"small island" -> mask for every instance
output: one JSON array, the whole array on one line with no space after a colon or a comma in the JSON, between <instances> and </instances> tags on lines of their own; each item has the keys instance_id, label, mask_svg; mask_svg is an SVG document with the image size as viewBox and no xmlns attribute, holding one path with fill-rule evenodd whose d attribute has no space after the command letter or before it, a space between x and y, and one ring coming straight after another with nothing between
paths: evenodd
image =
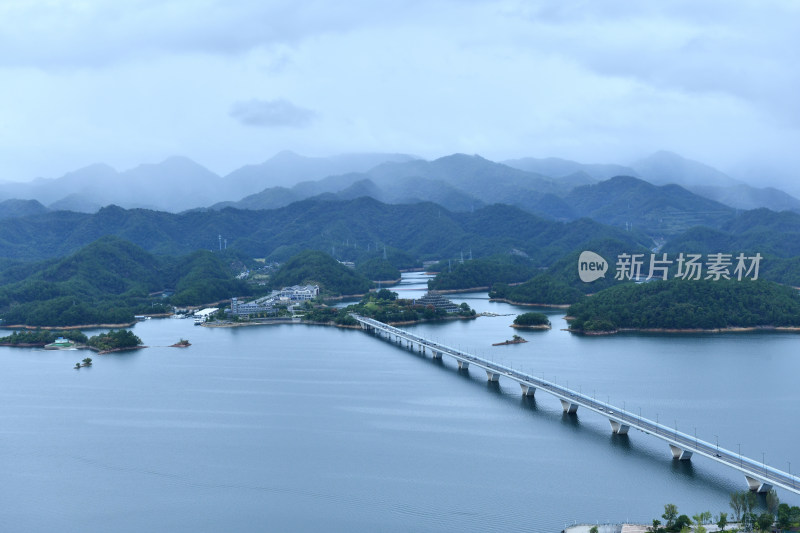
<instances>
[{"instance_id":1,"label":"small island","mask_svg":"<svg viewBox=\"0 0 800 533\"><path fill-rule=\"evenodd\" d=\"M514 321L511 327L515 328L530 329L551 329L551 324L546 314L535 312L529 312L517 316Z\"/></svg>"},{"instance_id":2,"label":"small island","mask_svg":"<svg viewBox=\"0 0 800 533\"><path fill-rule=\"evenodd\" d=\"M514 334L512 339L497 343L493 343L492 346L497 346L515 344L525 343L528 342L527 340L522 337Z\"/></svg>"},{"instance_id":3,"label":"small island","mask_svg":"<svg viewBox=\"0 0 800 533\"><path fill-rule=\"evenodd\" d=\"M170 345L170 347L174 347L183 348L191 346L191 343L186 339L181 338L179 341L174 344Z\"/></svg>"},{"instance_id":4,"label":"small island","mask_svg":"<svg viewBox=\"0 0 800 533\"><path fill-rule=\"evenodd\" d=\"M108 332L99 334L89 338L79 330L52 331L48 330L16 331L10 335L0 338L0 346L7 346L51 349L55 350L64 349L89 349L101 354L144 347L140 338L128 330L112 330ZM88 366L92 363L90 359L82 366Z\"/></svg>"},{"instance_id":5,"label":"small island","mask_svg":"<svg viewBox=\"0 0 800 533\"><path fill-rule=\"evenodd\" d=\"M104 354L119 351L136 349L144 347L140 338L129 330L119 329L121 330L111 330L109 332L99 334L88 339L87 347L96 351L100 354Z\"/></svg>"},{"instance_id":6,"label":"small island","mask_svg":"<svg viewBox=\"0 0 800 533\"><path fill-rule=\"evenodd\" d=\"M78 370L79 369L85 367L90 367L92 364L92 359L87 357L88 358L84 358L81 362L76 363L74 369Z\"/></svg>"}]
</instances>

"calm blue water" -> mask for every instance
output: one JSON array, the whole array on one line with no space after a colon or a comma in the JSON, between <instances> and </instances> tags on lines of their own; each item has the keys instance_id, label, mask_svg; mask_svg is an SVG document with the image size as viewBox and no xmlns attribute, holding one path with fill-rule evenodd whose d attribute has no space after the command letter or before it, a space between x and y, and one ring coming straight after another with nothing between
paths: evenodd
<instances>
[{"instance_id":1,"label":"calm blue water","mask_svg":"<svg viewBox=\"0 0 800 533\"><path fill-rule=\"evenodd\" d=\"M483 371L457 372L453 361L436 362L357 331L299 325L218 329L194 327L191 321L166 319L138 323L134 330L150 349L96 357L94 367L75 371L71 366L91 353L0 348L4 371L0 379L0 531L194 531L560 531L566 523L627 520L649 522L671 501L689 516L703 510L728 511L729 492L746 488L742 476L699 457L690 464L673 462L667 445L636 431L628 437L614 437L605 419L579 410L577 417L563 416L558 401L541 393L533 400L522 399L516 383L487 384ZM514 334L509 316L414 326L413 330L608 400L683 431L732 449L785 469L800 470L800 429L795 421L799 401L800 337L789 334L758 334L675 336L637 335L585 338L564 332L563 311L549 310L555 328L546 332L523 332L528 344L491 347ZM484 294L454 296L479 310L512 315L527 310L488 301ZM186 350L166 347L183 336L194 344ZM402 285L402 296L422 294L418 285ZM800 497L780 491L781 500L798 506Z\"/></svg>"}]
</instances>

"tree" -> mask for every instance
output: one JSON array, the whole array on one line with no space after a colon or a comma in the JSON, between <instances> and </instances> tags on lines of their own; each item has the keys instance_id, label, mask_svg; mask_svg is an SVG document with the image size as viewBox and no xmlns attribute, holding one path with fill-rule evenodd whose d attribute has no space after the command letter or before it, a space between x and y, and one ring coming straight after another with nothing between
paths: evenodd
<instances>
[{"instance_id":1,"label":"tree","mask_svg":"<svg viewBox=\"0 0 800 533\"><path fill-rule=\"evenodd\" d=\"M728 523L727 517L727 513L723 512L720 512L718 519L717 518L716 523L720 531L724 531Z\"/></svg>"},{"instance_id":2,"label":"tree","mask_svg":"<svg viewBox=\"0 0 800 533\"><path fill-rule=\"evenodd\" d=\"M384 300L395 301L398 295L397 293L384 288L379 290L375 294L375 298L380 300Z\"/></svg>"},{"instance_id":3,"label":"tree","mask_svg":"<svg viewBox=\"0 0 800 533\"><path fill-rule=\"evenodd\" d=\"M673 528L674 531L680 531L684 529L689 527L692 523L691 519L686 515L682 513L675 521Z\"/></svg>"},{"instance_id":4,"label":"tree","mask_svg":"<svg viewBox=\"0 0 800 533\"><path fill-rule=\"evenodd\" d=\"M598 533L598 527L595 525L590 528L589 533Z\"/></svg>"},{"instance_id":5,"label":"tree","mask_svg":"<svg viewBox=\"0 0 800 533\"><path fill-rule=\"evenodd\" d=\"M777 512L780 501L778 494L773 487L766 495L766 504L768 512L775 516Z\"/></svg>"},{"instance_id":6,"label":"tree","mask_svg":"<svg viewBox=\"0 0 800 533\"><path fill-rule=\"evenodd\" d=\"M758 516L756 520L756 524L760 531L769 531L774 521L774 515L769 512L765 512Z\"/></svg>"},{"instance_id":7,"label":"tree","mask_svg":"<svg viewBox=\"0 0 800 533\"><path fill-rule=\"evenodd\" d=\"M791 523L794 524L800 523L800 507L796 506L792 506L789 511L789 518Z\"/></svg>"},{"instance_id":8,"label":"tree","mask_svg":"<svg viewBox=\"0 0 800 533\"><path fill-rule=\"evenodd\" d=\"M664 512L661 517L666 521L664 525L666 529L671 530L678 515L678 510L676 504L665 504L664 508Z\"/></svg>"},{"instance_id":9,"label":"tree","mask_svg":"<svg viewBox=\"0 0 800 533\"><path fill-rule=\"evenodd\" d=\"M744 503L743 494L742 492L735 492L731 494L729 504L734 514L734 519L736 522L740 522Z\"/></svg>"},{"instance_id":10,"label":"tree","mask_svg":"<svg viewBox=\"0 0 800 533\"><path fill-rule=\"evenodd\" d=\"M780 529L785 529L791 526L790 516L790 506L785 503L780 503L777 510L777 524Z\"/></svg>"},{"instance_id":11,"label":"tree","mask_svg":"<svg viewBox=\"0 0 800 533\"><path fill-rule=\"evenodd\" d=\"M657 519L653 519L652 524L652 528L651 526L650 530L652 533L656 533L662 528L658 527L661 525L661 521Z\"/></svg>"}]
</instances>

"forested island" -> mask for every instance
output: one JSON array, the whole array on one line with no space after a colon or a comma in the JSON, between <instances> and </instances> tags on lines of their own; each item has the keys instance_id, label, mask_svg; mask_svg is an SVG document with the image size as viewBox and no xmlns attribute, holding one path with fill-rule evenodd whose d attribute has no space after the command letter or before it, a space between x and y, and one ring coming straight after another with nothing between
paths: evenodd
<instances>
[{"instance_id":1,"label":"forested island","mask_svg":"<svg viewBox=\"0 0 800 533\"><path fill-rule=\"evenodd\" d=\"M624 330L694 331L727 330L738 328L800 328L800 295L797 290L768 281L702 280L691 281L675 279L638 284L624 284L604 290L571 306L568 310L571 331L592 334L611 333Z\"/></svg>"},{"instance_id":2,"label":"forested island","mask_svg":"<svg viewBox=\"0 0 800 533\"><path fill-rule=\"evenodd\" d=\"M87 346L102 353L138 348L142 345L142 340L131 331L122 329L116 330L111 329L109 332L90 337L87 342Z\"/></svg>"},{"instance_id":3,"label":"forested island","mask_svg":"<svg viewBox=\"0 0 800 533\"><path fill-rule=\"evenodd\" d=\"M349 314L354 313L390 324L404 324L423 321L443 320L450 318L473 318L478 315L465 303L460 304L455 312L449 313L444 309L428 305L417 304L414 300L398 298L398 294L387 289L382 289L364 296L359 303L342 308L315 306L308 301L303 312L303 320L308 322L333 324L341 326L357 326L357 322Z\"/></svg>"},{"instance_id":4,"label":"forested island","mask_svg":"<svg viewBox=\"0 0 800 533\"><path fill-rule=\"evenodd\" d=\"M513 322L512 327L516 328L531 329L550 329L551 325L550 321L545 313L529 312L517 316Z\"/></svg>"},{"instance_id":5,"label":"forested island","mask_svg":"<svg viewBox=\"0 0 800 533\"><path fill-rule=\"evenodd\" d=\"M88 348L102 353L135 348L142 345L141 339L128 329L113 330L90 337L78 330L46 330L39 329L24 331L15 331L8 336L0 337L0 346L37 347L43 347L56 341L57 338L62 337L76 343L76 348Z\"/></svg>"}]
</instances>

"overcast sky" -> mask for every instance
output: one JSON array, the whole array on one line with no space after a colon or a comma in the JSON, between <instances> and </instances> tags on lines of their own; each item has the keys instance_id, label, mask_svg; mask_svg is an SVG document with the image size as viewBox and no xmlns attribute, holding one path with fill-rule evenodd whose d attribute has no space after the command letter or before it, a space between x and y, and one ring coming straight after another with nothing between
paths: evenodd
<instances>
[{"instance_id":1,"label":"overcast sky","mask_svg":"<svg viewBox=\"0 0 800 533\"><path fill-rule=\"evenodd\" d=\"M628 162L663 148L726 170L775 168L762 176L764 184L792 175L800 166L800 3L794 0L680 1L462 1L138 0L1 0L0 5L0 181L53 177L98 161L122 170L184 154L221 175L248 163L260 163L285 148L310 156L363 151L404 152L432 159L459 151L494 159L558 156L585 162Z\"/></svg>"}]
</instances>

